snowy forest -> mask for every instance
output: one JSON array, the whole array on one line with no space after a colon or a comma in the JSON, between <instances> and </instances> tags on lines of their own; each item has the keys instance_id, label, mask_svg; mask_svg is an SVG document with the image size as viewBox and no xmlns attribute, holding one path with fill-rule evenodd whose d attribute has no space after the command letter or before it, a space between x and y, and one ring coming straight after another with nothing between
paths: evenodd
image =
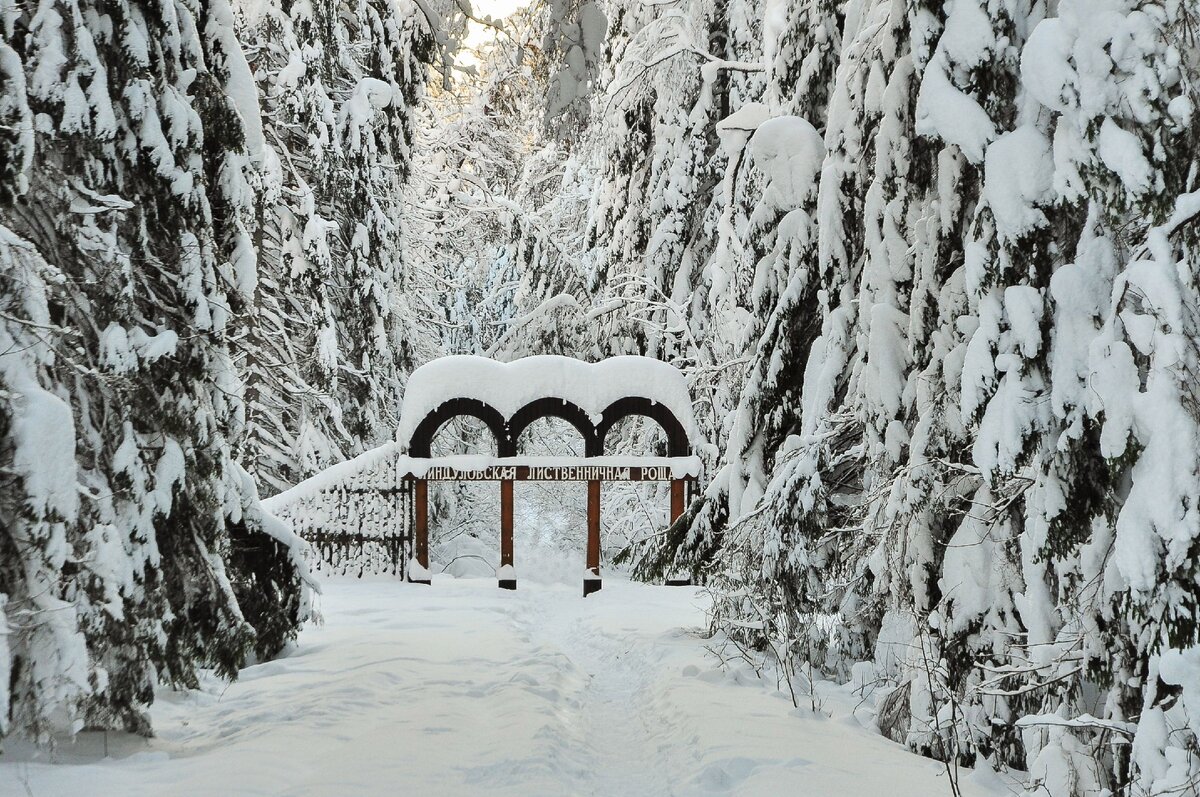
<instances>
[{"instance_id":1,"label":"snowy forest","mask_svg":"<svg viewBox=\"0 0 1200 797\"><path fill-rule=\"evenodd\" d=\"M1058 797L1200 794L1200 6L1190 0L478 0L169 0L0 0L0 739L44 744L88 728L152 733L149 709L159 685L195 689L209 670L226 679L289 648L309 619L318 585L305 564L305 542L261 500L394 437L408 373L446 353L510 360L545 353L596 361L629 353L668 361L686 373L699 428L704 488L666 531L665 512L638 512L639 492L613 490L606 554L642 581L685 573L709 595L708 641L796 694L817 680L874 685L878 732L945 766L948 792L958 793L957 768L1016 774L1017 793ZM453 538L433 539L440 559L490 548L494 510ZM622 431L626 451L654 448L656 428L634 423ZM435 511L496 500L461 489L442 493ZM544 451L572 452L569 426L546 426ZM480 430L463 423L444 446L475 451Z\"/></svg>"}]
</instances>

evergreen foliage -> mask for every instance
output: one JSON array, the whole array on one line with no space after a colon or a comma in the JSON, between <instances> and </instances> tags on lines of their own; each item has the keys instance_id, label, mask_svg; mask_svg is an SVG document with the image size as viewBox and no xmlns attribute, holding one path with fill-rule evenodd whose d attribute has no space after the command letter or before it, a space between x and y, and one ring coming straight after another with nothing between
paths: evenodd
<instances>
[{"instance_id":1,"label":"evergreen foliage","mask_svg":"<svg viewBox=\"0 0 1200 797\"><path fill-rule=\"evenodd\" d=\"M232 679L249 658L277 655L309 615L310 585L299 539L261 509L255 478L275 487L389 434L402 374L410 367L411 318L395 310L406 287L398 244L400 189L410 157L411 125L434 40L428 22L394 3L290 4L273 9L214 0L12 3L0 3L0 537L0 596L5 634L0 635L0 731L45 740L89 726L149 731L145 711L159 682L195 687L201 667Z\"/></svg>"},{"instance_id":2,"label":"evergreen foliage","mask_svg":"<svg viewBox=\"0 0 1200 797\"><path fill-rule=\"evenodd\" d=\"M614 494L605 509L626 519L609 540L645 579L688 573L710 586L715 640L770 666L793 688L815 674L872 683L891 737L948 764L1025 770L1028 794L1184 794L1200 783L1200 269L1197 9L1173 0L677 0L539 0L504 23L491 43L453 57L470 5L409 0L262 3L221 0L0 0L0 684L0 732L49 737L88 724L141 730L156 681L193 685L202 666L232 677L249 655L272 656L288 643L309 609L298 541L260 508L256 483L274 491L389 438L408 370L441 353L655 356L679 364L692 381L707 487L670 529L631 494ZM655 453L656 428L637 422L622 430L621 452ZM480 430L459 423L440 437L447 451L479 450Z\"/></svg>"}]
</instances>

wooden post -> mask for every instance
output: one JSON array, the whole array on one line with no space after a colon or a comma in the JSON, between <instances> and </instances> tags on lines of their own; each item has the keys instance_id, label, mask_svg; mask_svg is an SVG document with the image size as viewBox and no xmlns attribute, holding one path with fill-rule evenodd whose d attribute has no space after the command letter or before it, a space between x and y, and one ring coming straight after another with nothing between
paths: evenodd
<instances>
[{"instance_id":1,"label":"wooden post","mask_svg":"<svg viewBox=\"0 0 1200 797\"><path fill-rule=\"evenodd\" d=\"M672 479L671 484L671 495L670 524L674 524L685 512L685 493L686 481L682 479ZM690 578L677 578L667 577L666 586L690 586Z\"/></svg>"},{"instance_id":2,"label":"wooden post","mask_svg":"<svg viewBox=\"0 0 1200 797\"><path fill-rule=\"evenodd\" d=\"M601 484L600 480L592 480L588 482L586 572L583 587L583 596L585 597L602 589L602 582L600 576L600 526Z\"/></svg>"},{"instance_id":3,"label":"wooden post","mask_svg":"<svg viewBox=\"0 0 1200 797\"><path fill-rule=\"evenodd\" d=\"M515 574L512 569L514 559L513 552L513 524L514 482L510 479L501 480L501 570L498 586L503 589L516 590Z\"/></svg>"},{"instance_id":4,"label":"wooden post","mask_svg":"<svg viewBox=\"0 0 1200 797\"><path fill-rule=\"evenodd\" d=\"M418 577L409 576L409 582L428 585L432 582L429 577L428 526L428 482L424 479L416 479L414 487L414 507L415 511L414 534L415 538L414 551L414 556L418 564L423 570Z\"/></svg>"},{"instance_id":5,"label":"wooden post","mask_svg":"<svg viewBox=\"0 0 1200 797\"><path fill-rule=\"evenodd\" d=\"M676 520L684 514L685 508L685 480L681 479L673 479L671 482L671 501L670 524L674 524Z\"/></svg>"}]
</instances>

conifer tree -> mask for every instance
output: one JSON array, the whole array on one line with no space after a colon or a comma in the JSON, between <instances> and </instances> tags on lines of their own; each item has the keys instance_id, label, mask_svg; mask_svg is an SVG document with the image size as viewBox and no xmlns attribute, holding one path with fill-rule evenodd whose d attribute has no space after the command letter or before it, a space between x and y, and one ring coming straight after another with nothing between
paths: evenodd
<instances>
[{"instance_id":1,"label":"conifer tree","mask_svg":"<svg viewBox=\"0 0 1200 797\"><path fill-rule=\"evenodd\" d=\"M0 296L3 303L0 430L3 483L0 584L8 633L3 658L7 731L43 739L87 725L147 730L145 714L156 680L194 686L200 666L231 677L252 652L273 656L307 616L306 575L297 539L260 509L256 489L232 457L243 428L242 387L230 349L255 290L256 262L249 240L254 218L249 193L256 98L225 0L160 4L69 2L0 5L4 176L0 193ZM238 600L254 584L271 590L269 598L244 607Z\"/></svg>"},{"instance_id":2,"label":"conifer tree","mask_svg":"<svg viewBox=\"0 0 1200 797\"><path fill-rule=\"evenodd\" d=\"M402 190L411 168L415 116L430 65L435 60L435 31L413 3L370 2L249 4L241 17L241 33L254 57L251 69L261 102L257 156L258 195L255 211L262 227L255 244L262 265L251 329L238 355L247 379L249 432L243 455L253 475L275 490L287 486L391 437L404 375L422 359L418 342L430 334L413 298L426 288L402 245L406 221Z\"/></svg>"}]
</instances>

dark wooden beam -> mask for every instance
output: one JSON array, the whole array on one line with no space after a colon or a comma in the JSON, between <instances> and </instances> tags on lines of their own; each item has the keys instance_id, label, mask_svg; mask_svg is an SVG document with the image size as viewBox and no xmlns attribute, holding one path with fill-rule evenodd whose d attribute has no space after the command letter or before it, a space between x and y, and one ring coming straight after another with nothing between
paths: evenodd
<instances>
[{"instance_id":1,"label":"dark wooden beam","mask_svg":"<svg viewBox=\"0 0 1200 797\"><path fill-rule=\"evenodd\" d=\"M513 545L513 530L514 482L510 480L500 481L501 495L501 567L512 567L514 562ZM516 582L515 578L499 578L499 587L504 589L516 590Z\"/></svg>"},{"instance_id":2,"label":"dark wooden beam","mask_svg":"<svg viewBox=\"0 0 1200 797\"><path fill-rule=\"evenodd\" d=\"M675 479L671 481L671 497L670 524L674 524L684 513L685 509L685 480L681 479Z\"/></svg>"},{"instance_id":3,"label":"dark wooden beam","mask_svg":"<svg viewBox=\"0 0 1200 797\"><path fill-rule=\"evenodd\" d=\"M600 576L600 532L601 500L601 481L592 479L588 484L586 563L587 572L583 587L584 598L602 588L602 582Z\"/></svg>"},{"instance_id":4,"label":"dark wooden beam","mask_svg":"<svg viewBox=\"0 0 1200 797\"><path fill-rule=\"evenodd\" d=\"M409 582L429 585L431 582L428 576L429 561L428 540L428 482L423 479L417 479L414 485L414 507L415 511L414 534L414 555L417 562L424 570L420 578L409 577Z\"/></svg>"}]
</instances>

